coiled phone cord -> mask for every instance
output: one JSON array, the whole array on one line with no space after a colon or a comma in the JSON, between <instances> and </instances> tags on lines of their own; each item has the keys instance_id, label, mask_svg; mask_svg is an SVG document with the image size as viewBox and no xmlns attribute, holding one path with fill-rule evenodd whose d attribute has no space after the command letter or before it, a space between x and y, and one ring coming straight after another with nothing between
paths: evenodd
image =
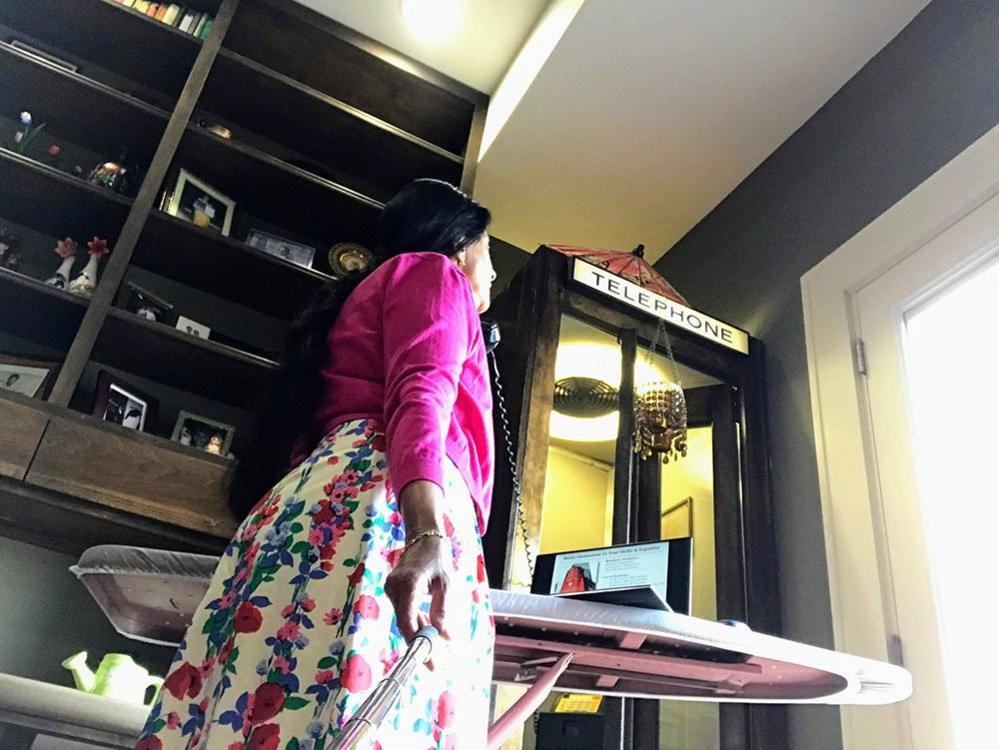
<instances>
[{"instance_id":1,"label":"coiled phone cord","mask_svg":"<svg viewBox=\"0 0 999 750\"><path fill-rule=\"evenodd\" d=\"M492 365L495 388L495 398L503 440L505 444L507 458L511 475L513 498L516 507L517 521L524 545L524 549L530 574L533 581L535 566L535 562L530 546L528 530L525 516L521 503L521 486L517 474L516 456L514 451L512 433L495 351L491 350L487 353Z\"/></svg>"}]
</instances>

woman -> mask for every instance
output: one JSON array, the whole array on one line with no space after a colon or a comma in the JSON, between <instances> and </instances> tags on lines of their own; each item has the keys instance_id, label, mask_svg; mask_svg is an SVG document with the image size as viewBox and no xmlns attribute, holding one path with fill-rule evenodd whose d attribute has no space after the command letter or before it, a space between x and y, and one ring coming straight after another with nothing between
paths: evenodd
<instances>
[{"instance_id":1,"label":"woman","mask_svg":"<svg viewBox=\"0 0 999 750\"><path fill-rule=\"evenodd\" d=\"M373 747L388 750L485 747L493 634L480 540L488 516L492 477L491 397L479 316L488 306L493 273L488 246L489 211L444 182L420 179L405 187L385 208L378 225L379 263L368 275L328 287L292 327L285 364L253 455L244 455L234 481L231 503L244 520L222 558L208 592L178 651L137 749L205 748L223 750L321 750L328 747L368 693L397 660L419 627L429 621L445 635L447 647L435 655L433 669L422 668L374 737Z\"/></svg>"}]
</instances>

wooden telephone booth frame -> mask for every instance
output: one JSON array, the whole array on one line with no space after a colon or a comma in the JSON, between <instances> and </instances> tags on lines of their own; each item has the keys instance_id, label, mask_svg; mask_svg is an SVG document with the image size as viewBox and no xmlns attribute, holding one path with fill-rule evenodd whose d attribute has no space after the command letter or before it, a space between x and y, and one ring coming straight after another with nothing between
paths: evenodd
<instances>
[{"instance_id":1,"label":"wooden telephone booth frame","mask_svg":"<svg viewBox=\"0 0 999 750\"><path fill-rule=\"evenodd\" d=\"M548 455L550 415L553 407L556 353L563 313L618 337L623 357L619 433L615 458L613 542L621 543L659 539L659 496L643 502L643 477L658 459L643 461L632 455L634 363L638 346L651 347L659 319L571 280L573 258L541 246L493 304L488 315L500 324L503 341L496 350L505 399L506 421L513 440L524 519L533 545L537 545ZM675 360L724 383L711 389L728 396L704 405L714 418L735 426L725 433L729 455L739 458L714 467L716 571L718 618L742 620L761 633L782 634L766 440L763 344L750 336L747 354L727 348L670 323L668 330ZM483 541L490 579L496 587L510 586L515 549L522 556L522 547L515 546L519 530L516 510L511 501L513 478L503 441L504 413L496 408L497 452L496 484L489 528ZM721 747L725 750L783 750L786 746L786 708L729 704L721 706ZM605 747L629 750L658 749L658 707L653 700L609 701Z\"/></svg>"}]
</instances>

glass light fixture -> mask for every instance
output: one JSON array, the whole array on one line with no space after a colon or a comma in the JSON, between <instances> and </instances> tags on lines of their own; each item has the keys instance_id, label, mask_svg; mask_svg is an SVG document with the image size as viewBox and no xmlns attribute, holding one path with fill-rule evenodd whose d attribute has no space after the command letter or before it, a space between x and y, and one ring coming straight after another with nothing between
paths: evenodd
<instances>
[{"instance_id":1,"label":"glass light fixture","mask_svg":"<svg viewBox=\"0 0 999 750\"><path fill-rule=\"evenodd\" d=\"M451 38L460 28L464 21L464 3L460 0L402 0L401 5L402 15L413 35L424 41L438 43Z\"/></svg>"},{"instance_id":2,"label":"glass light fixture","mask_svg":"<svg viewBox=\"0 0 999 750\"><path fill-rule=\"evenodd\" d=\"M555 382L576 378L588 378L601 381L616 390L620 387L621 369L621 350L616 344L586 342L567 342L559 345L556 353ZM619 414L616 409L611 413L596 417L575 417L553 410L550 419L549 432L552 437L576 442L600 442L617 439ZM660 382L666 379L664 374L652 363L639 358L635 363L635 373L636 389L647 383Z\"/></svg>"}]
</instances>

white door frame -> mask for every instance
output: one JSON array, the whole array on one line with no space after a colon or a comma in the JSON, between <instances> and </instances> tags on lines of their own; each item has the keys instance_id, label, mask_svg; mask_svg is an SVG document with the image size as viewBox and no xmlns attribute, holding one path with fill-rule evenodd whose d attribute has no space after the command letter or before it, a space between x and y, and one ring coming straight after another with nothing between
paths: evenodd
<instances>
[{"instance_id":1,"label":"white door frame","mask_svg":"<svg viewBox=\"0 0 999 750\"><path fill-rule=\"evenodd\" d=\"M889 638L897 631L880 496L871 457L868 403L856 365L854 345L858 328L855 306L855 293L999 193L999 126L995 127L808 272L801 279L807 355L835 644L837 649L877 659L889 659ZM907 750L910 746L905 703L893 709L843 708L841 718L845 750Z\"/></svg>"}]
</instances>

